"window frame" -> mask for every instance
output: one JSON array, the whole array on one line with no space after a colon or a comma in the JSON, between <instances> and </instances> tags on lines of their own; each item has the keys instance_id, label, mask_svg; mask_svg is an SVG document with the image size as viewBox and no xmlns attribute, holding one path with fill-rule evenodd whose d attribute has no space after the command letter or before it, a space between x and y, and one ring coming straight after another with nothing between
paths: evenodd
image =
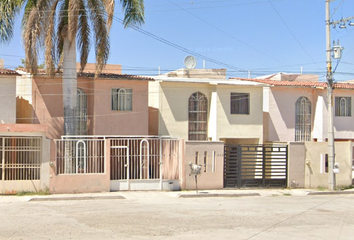
<instances>
[{"instance_id":1,"label":"window frame","mask_svg":"<svg viewBox=\"0 0 354 240\"><path fill-rule=\"evenodd\" d=\"M303 96L302 96L297 99L297 100L295 104L295 141L298 142L302 142L311 141L312 121L312 106L311 102L307 97Z\"/></svg>"},{"instance_id":2,"label":"window frame","mask_svg":"<svg viewBox=\"0 0 354 240\"><path fill-rule=\"evenodd\" d=\"M206 141L208 137L208 102L207 98L203 93L199 92L194 92L196 93L191 94L188 101L188 140L193 140Z\"/></svg>"},{"instance_id":3,"label":"window frame","mask_svg":"<svg viewBox=\"0 0 354 240\"><path fill-rule=\"evenodd\" d=\"M337 96L339 97L335 97L335 116L338 117L351 117L351 110L352 106L351 101L352 103L351 97L345 96Z\"/></svg>"},{"instance_id":4,"label":"window frame","mask_svg":"<svg viewBox=\"0 0 354 240\"><path fill-rule=\"evenodd\" d=\"M235 115L233 114L242 115L250 115L250 93L246 93L232 92L230 94L230 114ZM242 106L245 105L247 106Z\"/></svg>"},{"instance_id":5,"label":"window frame","mask_svg":"<svg viewBox=\"0 0 354 240\"><path fill-rule=\"evenodd\" d=\"M133 89L131 88L112 88L111 91L111 111L132 111L133 109Z\"/></svg>"}]
</instances>

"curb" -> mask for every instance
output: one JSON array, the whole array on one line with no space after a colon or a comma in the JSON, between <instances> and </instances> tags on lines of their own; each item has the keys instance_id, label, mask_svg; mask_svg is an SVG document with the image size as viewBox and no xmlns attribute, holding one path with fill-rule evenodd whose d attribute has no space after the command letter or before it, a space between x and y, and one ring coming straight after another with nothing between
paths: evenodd
<instances>
[{"instance_id":1,"label":"curb","mask_svg":"<svg viewBox=\"0 0 354 240\"><path fill-rule=\"evenodd\" d=\"M125 199L124 197L120 196L84 196L82 197L44 197L40 198L36 197L29 199L28 202L34 202L51 201L58 201L77 200L104 200L121 199Z\"/></svg>"},{"instance_id":2,"label":"curb","mask_svg":"<svg viewBox=\"0 0 354 240\"><path fill-rule=\"evenodd\" d=\"M354 194L354 191L331 191L327 192L309 192L308 195L339 195Z\"/></svg>"},{"instance_id":3,"label":"curb","mask_svg":"<svg viewBox=\"0 0 354 240\"><path fill-rule=\"evenodd\" d=\"M182 198L198 198L215 197L240 197L257 196L262 196L258 193L247 193L243 194L181 194L177 197Z\"/></svg>"}]
</instances>

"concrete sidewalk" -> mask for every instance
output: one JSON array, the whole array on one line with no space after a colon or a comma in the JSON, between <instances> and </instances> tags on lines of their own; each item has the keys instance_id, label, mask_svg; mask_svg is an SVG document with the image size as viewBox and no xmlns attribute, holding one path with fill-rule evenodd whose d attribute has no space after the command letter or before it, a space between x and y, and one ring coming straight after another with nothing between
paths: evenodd
<instances>
[{"instance_id":1,"label":"concrete sidewalk","mask_svg":"<svg viewBox=\"0 0 354 240\"><path fill-rule=\"evenodd\" d=\"M168 198L199 198L222 197L272 197L276 196L303 197L310 195L323 195L346 194L354 194L354 189L331 191L319 191L315 189L226 189L221 190L199 190L198 193L194 190L188 191L126 191L112 192L90 193L68 194L38 195L18 197L19 196L5 196L0 199L9 198L20 198L26 201L52 201L75 200L88 200L111 199L122 199L145 198L163 197Z\"/></svg>"}]
</instances>

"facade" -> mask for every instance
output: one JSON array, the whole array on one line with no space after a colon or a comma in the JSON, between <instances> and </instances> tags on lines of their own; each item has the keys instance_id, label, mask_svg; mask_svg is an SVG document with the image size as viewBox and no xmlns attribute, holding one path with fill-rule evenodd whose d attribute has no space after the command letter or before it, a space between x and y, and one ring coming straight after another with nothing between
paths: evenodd
<instances>
[{"instance_id":1,"label":"facade","mask_svg":"<svg viewBox=\"0 0 354 240\"><path fill-rule=\"evenodd\" d=\"M77 112L78 131L77 135L148 135L148 82L153 79L142 77L116 73L107 73L103 72L98 78L94 78L94 73L89 72L78 73L78 84L77 82L78 100ZM27 87L18 92L19 105L20 107L18 117L22 122L29 123L39 123L49 126L47 136L52 139L60 138L63 134L63 109L62 80L60 72L53 78L43 74L32 76L25 74L17 81L22 85Z\"/></svg>"},{"instance_id":2,"label":"facade","mask_svg":"<svg viewBox=\"0 0 354 240\"><path fill-rule=\"evenodd\" d=\"M304 81L297 81L298 75L294 75L286 76L286 80L278 76L276 80L266 79L247 79L239 78L239 80L255 82L267 84L263 91L264 100L263 103L264 125L264 143L274 144L275 143L289 143L289 167L290 171L289 186L306 187L312 188L317 187L327 187L328 181L328 162L327 155L328 151L327 136L328 132L327 89L327 83L323 82L318 82L318 76L311 77L307 75ZM333 111L334 115L334 136L336 144L336 161L339 171L336 175L337 181L337 186L343 186L352 184L353 148L354 132L353 117L354 84L344 83L335 83L333 95L334 101ZM295 175L299 177L290 177Z\"/></svg>"},{"instance_id":3,"label":"facade","mask_svg":"<svg viewBox=\"0 0 354 240\"><path fill-rule=\"evenodd\" d=\"M179 137L186 140L213 141L223 141L226 143L248 143L257 144L263 142L262 91L262 84L243 81L226 80L225 69L193 69L187 70L183 69L154 77L155 81L149 82L149 100L150 114L149 133L162 136L166 135Z\"/></svg>"},{"instance_id":4,"label":"facade","mask_svg":"<svg viewBox=\"0 0 354 240\"><path fill-rule=\"evenodd\" d=\"M0 194L14 193L14 191L38 191L44 189L49 186L49 164L48 166L50 151L49 142L45 137L47 129L46 126L37 124L19 124L16 120L16 79L20 75L12 70L0 69L0 105L1 109L0 118L0 155L2 156L0 162Z\"/></svg>"}]
</instances>

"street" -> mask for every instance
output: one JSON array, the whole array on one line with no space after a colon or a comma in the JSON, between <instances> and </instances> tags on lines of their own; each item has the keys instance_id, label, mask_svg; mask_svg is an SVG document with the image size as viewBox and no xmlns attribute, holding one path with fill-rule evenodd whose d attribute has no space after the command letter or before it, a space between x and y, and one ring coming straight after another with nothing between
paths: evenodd
<instances>
[{"instance_id":1,"label":"street","mask_svg":"<svg viewBox=\"0 0 354 240\"><path fill-rule=\"evenodd\" d=\"M28 201L29 197L0 196L0 239L250 239L254 240L273 239L353 239L354 219L354 195L296 196L281 195L275 196L188 198L178 198L168 192L120 192L115 194L124 198L110 199L40 201Z\"/></svg>"}]
</instances>

